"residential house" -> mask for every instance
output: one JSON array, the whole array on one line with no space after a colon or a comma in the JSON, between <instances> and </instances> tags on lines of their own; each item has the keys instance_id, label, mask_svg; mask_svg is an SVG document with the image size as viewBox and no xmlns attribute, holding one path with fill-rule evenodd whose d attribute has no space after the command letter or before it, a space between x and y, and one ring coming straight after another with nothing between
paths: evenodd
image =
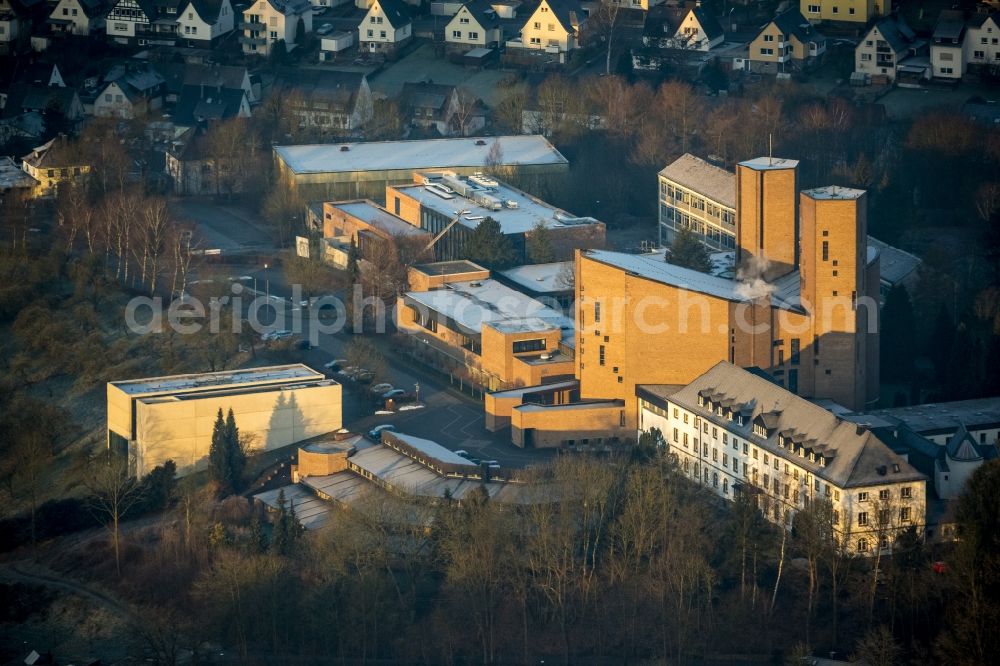
<instances>
[{"instance_id":1,"label":"residential house","mask_svg":"<svg viewBox=\"0 0 1000 666\"><path fill-rule=\"evenodd\" d=\"M169 178L173 194L189 196L206 195L228 195L241 193L254 186L255 180L253 171L258 163L251 160L219 159L212 154L210 139L203 124L190 128L170 144L165 153L165 171Z\"/></svg>"},{"instance_id":2,"label":"residential house","mask_svg":"<svg viewBox=\"0 0 1000 666\"><path fill-rule=\"evenodd\" d=\"M0 203L10 193L21 194L25 196L31 196L38 187L39 183L8 156L1 156L0 161Z\"/></svg>"},{"instance_id":3,"label":"residential house","mask_svg":"<svg viewBox=\"0 0 1000 666\"><path fill-rule=\"evenodd\" d=\"M787 390L762 371L742 368L722 360L684 386L666 385L637 386L636 397L639 403L639 433L659 429L665 447L682 474L726 500L747 496L766 518L791 530L795 515L815 501L829 502L834 530L848 551L862 555L891 550L896 537L906 529L915 528L921 536L926 523L927 477L867 428L847 420Z\"/></svg>"},{"instance_id":4,"label":"residential house","mask_svg":"<svg viewBox=\"0 0 1000 666\"><path fill-rule=\"evenodd\" d=\"M680 7L670 7L663 5L658 5L645 14L643 21L642 44L647 47L668 48L680 24L686 16L687 11Z\"/></svg>"},{"instance_id":5,"label":"residential house","mask_svg":"<svg viewBox=\"0 0 1000 666\"><path fill-rule=\"evenodd\" d=\"M177 34L183 45L194 47L212 48L225 36L232 32L234 28L234 11L230 0L187 0L186 4L181 5L178 14Z\"/></svg>"},{"instance_id":6,"label":"residential house","mask_svg":"<svg viewBox=\"0 0 1000 666\"><path fill-rule=\"evenodd\" d=\"M934 29L930 47L930 55L932 71L932 76L937 79L954 80L961 79L965 72L966 57L965 50L966 26L963 12L959 10L942 10Z\"/></svg>"},{"instance_id":7,"label":"residential house","mask_svg":"<svg viewBox=\"0 0 1000 666\"><path fill-rule=\"evenodd\" d=\"M371 90L364 74L352 72L336 72L288 69L280 71L276 89L272 94L282 95L291 111L299 117L301 126L316 129L332 136L344 136L356 133L372 118L373 104Z\"/></svg>"},{"instance_id":8,"label":"residential house","mask_svg":"<svg viewBox=\"0 0 1000 666\"><path fill-rule=\"evenodd\" d=\"M73 121L80 119L84 112L82 103L75 89L57 86L45 86L37 84L21 83L15 83L3 97L2 111L4 117L12 117L27 113L39 113L45 115L53 111L60 113L66 120Z\"/></svg>"},{"instance_id":9,"label":"residential house","mask_svg":"<svg viewBox=\"0 0 1000 666\"><path fill-rule=\"evenodd\" d=\"M358 28L359 40L359 49L362 53L369 52L391 56L412 37L412 23L409 9L402 0L373 0Z\"/></svg>"},{"instance_id":10,"label":"residential house","mask_svg":"<svg viewBox=\"0 0 1000 666\"><path fill-rule=\"evenodd\" d=\"M491 3L487 0L473 0L462 5L445 27L445 39L449 53L463 53L475 48L497 48L503 41L503 26L498 13Z\"/></svg>"},{"instance_id":11,"label":"residential house","mask_svg":"<svg viewBox=\"0 0 1000 666\"><path fill-rule=\"evenodd\" d=\"M63 182L68 182L89 172L91 168L85 157L80 154L78 147L70 144L65 135L59 135L46 143L33 149L31 153L22 158L22 167L26 173L39 182L39 194L53 193Z\"/></svg>"},{"instance_id":12,"label":"residential house","mask_svg":"<svg viewBox=\"0 0 1000 666\"><path fill-rule=\"evenodd\" d=\"M617 5L624 9L630 9L638 11L648 11L655 6L663 4L666 0L603 0L612 5Z\"/></svg>"},{"instance_id":13,"label":"residential house","mask_svg":"<svg viewBox=\"0 0 1000 666\"><path fill-rule=\"evenodd\" d=\"M551 54L558 54L558 62L562 63L566 62L566 54L580 47L580 33L586 18L581 5L575 0L542 0L537 8L522 24L519 37L507 42L508 54L516 56L518 50L530 52L539 51Z\"/></svg>"},{"instance_id":14,"label":"residential house","mask_svg":"<svg viewBox=\"0 0 1000 666\"><path fill-rule=\"evenodd\" d=\"M995 11L989 14L981 13L975 15L968 26L966 39L968 46L966 50L967 62L970 68L989 67L995 71L1000 65L1000 12Z\"/></svg>"},{"instance_id":15,"label":"residential house","mask_svg":"<svg viewBox=\"0 0 1000 666\"><path fill-rule=\"evenodd\" d=\"M78 36L86 36L103 33L106 26L106 17L111 9L104 0L59 0L48 17L47 23L51 26L54 33L59 33Z\"/></svg>"},{"instance_id":16,"label":"residential house","mask_svg":"<svg viewBox=\"0 0 1000 666\"><path fill-rule=\"evenodd\" d=\"M27 42L30 32L30 19L28 11L19 0L0 0L0 55L11 54L20 50L20 46Z\"/></svg>"},{"instance_id":17,"label":"residential house","mask_svg":"<svg viewBox=\"0 0 1000 666\"><path fill-rule=\"evenodd\" d=\"M689 10L674 34L673 41L675 47L706 51L723 43L725 38L723 29L716 16L700 5Z\"/></svg>"},{"instance_id":18,"label":"residential house","mask_svg":"<svg viewBox=\"0 0 1000 666\"><path fill-rule=\"evenodd\" d=\"M106 24L106 33L111 40L119 44L152 45L163 45L170 46L175 45L178 22L178 8L183 0L117 0L107 17Z\"/></svg>"},{"instance_id":19,"label":"residential house","mask_svg":"<svg viewBox=\"0 0 1000 666\"><path fill-rule=\"evenodd\" d=\"M422 82L420 83L405 83L399 97L401 106L412 127L427 130L435 131L442 136L476 134L485 124L485 111L480 103L469 92L459 90L455 86Z\"/></svg>"},{"instance_id":20,"label":"residential house","mask_svg":"<svg viewBox=\"0 0 1000 666\"><path fill-rule=\"evenodd\" d=\"M66 82L57 64L46 62L35 62L31 63L23 62L16 68L12 68L0 75L0 90L16 83L25 83L43 87L66 87Z\"/></svg>"},{"instance_id":21,"label":"residential house","mask_svg":"<svg viewBox=\"0 0 1000 666\"><path fill-rule=\"evenodd\" d=\"M921 57L926 58L928 51L927 41L918 38L901 16L894 15L882 18L869 29L859 42L855 49L855 72L860 72L868 75L885 77L889 82L896 80L898 69L907 59ZM916 66L916 61L912 61L909 65Z\"/></svg>"},{"instance_id":22,"label":"residential house","mask_svg":"<svg viewBox=\"0 0 1000 666\"><path fill-rule=\"evenodd\" d=\"M187 63L159 63L154 66L166 81L166 104L171 105L177 103L185 86L203 86L213 88L238 88L244 91L251 106L260 101L260 85L245 66L206 65Z\"/></svg>"},{"instance_id":23,"label":"residential house","mask_svg":"<svg viewBox=\"0 0 1000 666\"><path fill-rule=\"evenodd\" d=\"M134 118L162 108L166 90L165 79L150 65L138 65L131 62L125 64L115 65L104 78L104 86L94 99L94 116L107 117Z\"/></svg>"},{"instance_id":24,"label":"residential house","mask_svg":"<svg viewBox=\"0 0 1000 666\"><path fill-rule=\"evenodd\" d=\"M218 121L236 117L247 118L252 114L249 100L244 89L219 86L195 85L185 85L174 108L173 121L176 126L186 128L193 127L214 121Z\"/></svg>"},{"instance_id":25,"label":"residential house","mask_svg":"<svg viewBox=\"0 0 1000 666\"><path fill-rule=\"evenodd\" d=\"M800 11L811 22L829 21L838 22L849 22L863 25L892 13L892 0L800 0Z\"/></svg>"},{"instance_id":26,"label":"residential house","mask_svg":"<svg viewBox=\"0 0 1000 666\"><path fill-rule=\"evenodd\" d=\"M822 58L826 50L826 38L820 33L804 18L799 10L793 8L779 14L762 28L751 42L746 66L751 71L761 73L786 73L807 67Z\"/></svg>"},{"instance_id":27,"label":"residential house","mask_svg":"<svg viewBox=\"0 0 1000 666\"><path fill-rule=\"evenodd\" d=\"M286 49L291 50L299 40L312 31L313 9L308 0L256 0L243 11L243 21L240 25L242 32L239 40L245 54L268 56L278 41L282 41ZM298 35L300 21L305 34Z\"/></svg>"}]
</instances>

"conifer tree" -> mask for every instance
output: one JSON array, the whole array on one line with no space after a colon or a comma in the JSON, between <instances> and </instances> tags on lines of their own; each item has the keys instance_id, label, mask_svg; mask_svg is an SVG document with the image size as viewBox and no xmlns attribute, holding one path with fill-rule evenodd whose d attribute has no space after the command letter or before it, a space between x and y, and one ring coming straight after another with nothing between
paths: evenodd
<instances>
[{"instance_id":1,"label":"conifer tree","mask_svg":"<svg viewBox=\"0 0 1000 666\"><path fill-rule=\"evenodd\" d=\"M668 263L706 273L711 270L711 262L706 248L698 234L687 228L681 228L677 233L671 245L666 251L665 259Z\"/></svg>"},{"instance_id":2,"label":"conifer tree","mask_svg":"<svg viewBox=\"0 0 1000 666\"><path fill-rule=\"evenodd\" d=\"M233 410L229 408L225 426L225 443L227 455L229 461L230 485L233 490L239 490L242 485L242 479L246 464L246 457L240 442L239 430L236 424Z\"/></svg>"},{"instance_id":3,"label":"conifer tree","mask_svg":"<svg viewBox=\"0 0 1000 666\"><path fill-rule=\"evenodd\" d=\"M232 477L231 468L231 458L227 451L226 440L226 425L221 407L219 408L213 430L209 454L209 472L212 479L219 484L221 491L225 493L231 491L230 481Z\"/></svg>"},{"instance_id":4,"label":"conifer tree","mask_svg":"<svg viewBox=\"0 0 1000 666\"><path fill-rule=\"evenodd\" d=\"M493 217L485 217L470 235L464 246L464 253L468 259L487 268L495 270L506 268L513 264L516 259L516 253L510 239L502 233L501 225Z\"/></svg>"}]
</instances>

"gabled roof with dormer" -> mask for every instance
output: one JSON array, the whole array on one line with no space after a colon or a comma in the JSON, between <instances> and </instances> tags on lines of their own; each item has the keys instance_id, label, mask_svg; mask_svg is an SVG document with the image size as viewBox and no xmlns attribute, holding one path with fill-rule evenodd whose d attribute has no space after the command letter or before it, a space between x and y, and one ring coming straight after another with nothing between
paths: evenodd
<instances>
[{"instance_id":1,"label":"gabled roof with dormer","mask_svg":"<svg viewBox=\"0 0 1000 666\"><path fill-rule=\"evenodd\" d=\"M277 12L286 16L300 15L312 10L312 6L309 0L266 0L267 4ZM254 10L258 3L258 0L254 0L248 6L243 9L243 13Z\"/></svg>"},{"instance_id":2,"label":"gabled roof with dormer","mask_svg":"<svg viewBox=\"0 0 1000 666\"><path fill-rule=\"evenodd\" d=\"M201 20L211 25L217 22L225 0L189 0L181 5L181 14L189 5Z\"/></svg>"},{"instance_id":3,"label":"gabled roof with dormer","mask_svg":"<svg viewBox=\"0 0 1000 666\"><path fill-rule=\"evenodd\" d=\"M867 428L843 419L816 404L789 391L765 377L724 361L715 365L686 386L670 395L668 400L711 422L716 423L780 457L796 459L796 464L841 488L868 486L924 479L923 475L892 450ZM754 432L754 423L766 427L766 437ZM738 415L743 415L743 424L739 425Z\"/></svg>"},{"instance_id":4,"label":"gabled roof with dormer","mask_svg":"<svg viewBox=\"0 0 1000 666\"><path fill-rule=\"evenodd\" d=\"M321 105L329 111L353 113L359 96L367 84L365 75L358 72L345 72L306 70L286 68L279 71L275 85L275 92L280 94L297 93L306 106Z\"/></svg>"},{"instance_id":5,"label":"gabled roof with dormer","mask_svg":"<svg viewBox=\"0 0 1000 666\"><path fill-rule=\"evenodd\" d=\"M714 14L708 11L705 7L698 5L690 10L688 14L693 14L695 19L700 26L707 39L711 41L724 35L722 26ZM684 20L688 20L686 16Z\"/></svg>"},{"instance_id":6,"label":"gabled roof with dormer","mask_svg":"<svg viewBox=\"0 0 1000 666\"><path fill-rule=\"evenodd\" d=\"M873 25L866 34L861 43L876 29L883 40L887 42L896 54L906 51L916 40L916 35L901 16L891 15L882 18Z\"/></svg>"},{"instance_id":7,"label":"gabled roof with dormer","mask_svg":"<svg viewBox=\"0 0 1000 666\"><path fill-rule=\"evenodd\" d=\"M222 120L239 116L242 108L247 104L245 91L241 88L216 87L197 85L184 85L174 111L174 119L176 124L183 126L193 126L212 120Z\"/></svg>"},{"instance_id":8,"label":"gabled roof with dormer","mask_svg":"<svg viewBox=\"0 0 1000 666\"><path fill-rule=\"evenodd\" d=\"M22 158L25 163L36 168L59 168L85 165L86 161L82 155L79 147L69 142L65 135L59 135L42 145L34 148L32 152Z\"/></svg>"},{"instance_id":9,"label":"gabled roof with dormer","mask_svg":"<svg viewBox=\"0 0 1000 666\"><path fill-rule=\"evenodd\" d=\"M818 44L825 43L826 39L801 13L798 8L791 8L775 16L773 20L762 28L761 32L773 23L778 27L781 32L787 36L794 36L801 44L808 44L813 41Z\"/></svg>"},{"instance_id":10,"label":"gabled roof with dormer","mask_svg":"<svg viewBox=\"0 0 1000 666\"><path fill-rule=\"evenodd\" d=\"M112 5L104 0L69 0L75 3L86 17L91 19L105 15L110 11ZM61 17L61 13L58 17L55 13L58 7L61 2L55 5L50 13L50 17L57 18Z\"/></svg>"},{"instance_id":11,"label":"gabled roof with dormer","mask_svg":"<svg viewBox=\"0 0 1000 666\"><path fill-rule=\"evenodd\" d=\"M377 3L386 19L394 29L399 29L412 22L409 10L406 4L401 0L373 0L372 7ZM371 13L371 6L368 11Z\"/></svg>"},{"instance_id":12,"label":"gabled roof with dormer","mask_svg":"<svg viewBox=\"0 0 1000 666\"><path fill-rule=\"evenodd\" d=\"M586 15L583 10L582 5L576 0L543 0L531 15L526 18L525 23L531 22L536 15L540 13L543 5L547 6L552 14L567 33L575 33L586 19Z\"/></svg>"},{"instance_id":13,"label":"gabled roof with dormer","mask_svg":"<svg viewBox=\"0 0 1000 666\"><path fill-rule=\"evenodd\" d=\"M462 9L467 10L482 29L490 29L499 26L501 22L494 8L489 0L473 0L465 3L456 15L460 14Z\"/></svg>"}]
</instances>

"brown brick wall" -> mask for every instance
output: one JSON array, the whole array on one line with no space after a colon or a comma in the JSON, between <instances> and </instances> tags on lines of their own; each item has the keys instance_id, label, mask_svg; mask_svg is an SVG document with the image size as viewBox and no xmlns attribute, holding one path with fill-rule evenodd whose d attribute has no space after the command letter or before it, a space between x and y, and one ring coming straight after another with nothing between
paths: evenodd
<instances>
[{"instance_id":1,"label":"brown brick wall","mask_svg":"<svg viewBox=\"0 0 1000 666\"><path fill-rule=\"evenodd\" d=\"M796 263L796 226L798 191L796 168L774 168L758 169L737 165L737 231L738 263L743 266L753 257L765 257L771 264L764 277L769 280L794 270Z\"/></svg>"}]
</instances>

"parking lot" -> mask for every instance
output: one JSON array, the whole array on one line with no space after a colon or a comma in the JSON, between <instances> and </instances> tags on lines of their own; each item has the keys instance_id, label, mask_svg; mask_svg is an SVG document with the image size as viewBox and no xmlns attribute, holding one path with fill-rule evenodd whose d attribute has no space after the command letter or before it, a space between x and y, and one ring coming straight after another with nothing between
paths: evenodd
<instances>
[{"instance_id":1,"label":"parking lot","mask_svg":"<svg viewBox=\"0 0 1000 666\"><path fill-rule=\"evenodd\" d=\"M523 450L511 444L509 430L494 434L486 430L482 403L461 393L449 385L447 380L424 369L412 366L405 358L394 353L391 337L370 337L385 354L386 373L377 380L414 394L419 384L419 400L422 408L409 408L386 414L375 414L378 407L369 390L369 384L353 381L324 367L331 360L345 358L345 349L354 335L345 332L318 335L318 346L307 351L296 351L302 361L314 369L327 372L344 386L343 399L344 427L353 432L366 433L377 425L392 424L401 432L432 440L452 450L465 449L475 458L497 460L503 467L522 467L551 460L556 454L553 450ZM283 280L276 288L272 282L272 296L285 296ZM308 336L308 318L304 318L304 330L295 333L295 339ZM293 306L286 298L283 302L290 311Z\"/></svg>"}]
</instances>

